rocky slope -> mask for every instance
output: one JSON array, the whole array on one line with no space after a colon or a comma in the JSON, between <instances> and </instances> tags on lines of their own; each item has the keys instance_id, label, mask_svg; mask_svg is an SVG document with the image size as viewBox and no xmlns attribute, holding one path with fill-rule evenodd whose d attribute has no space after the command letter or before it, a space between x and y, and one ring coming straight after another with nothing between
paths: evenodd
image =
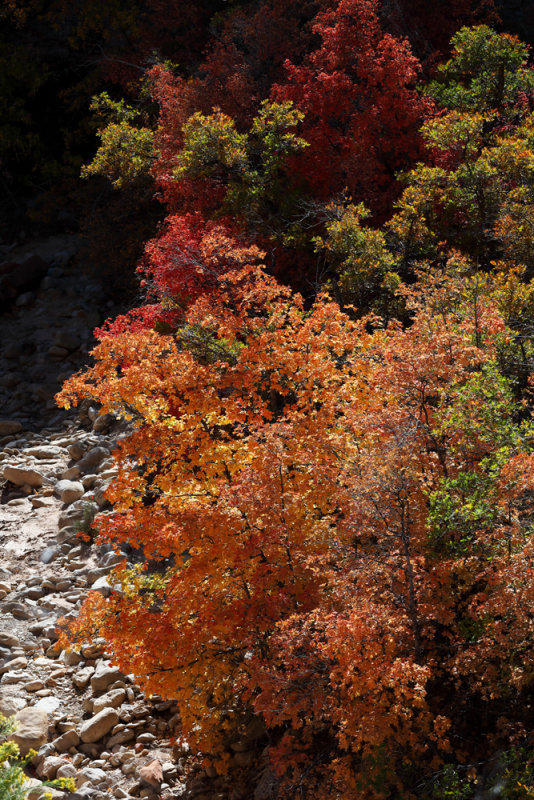
<instances>
[{"instance_id":1,"label":"rocky slope","mask_svg":"<svg viewBox=\"0 0 534 800\"><path fill-rule=\"evenodd\" d=\"M80 270L75 257L79 243L75 236L61 236L5 253L0 268L0 575L0 713L17 716L18 726L16 737L23 754L31 747L39 751L29 767L37 779L74 776L78 788L76 794L54 792L60 798L175 798L184 795L185 751L172 750L169 738L179 730L175 704L156 697L146 698L129 676L124 676L113 666L98 641L77 652L64 653L56 646L58 617L74 615L90 588L105 594L111 590L106 577L118 557L112 552L79 542L77 531L106 506L102 493L113 474L111 451L118 431L109 432L110 420L90 410L91 419L74 418L57 409L53 398L64 379L87 361L93 330L112 310L103 286ZM187 796L203 787L193 781Z\"/></svg>"}]
</instances>

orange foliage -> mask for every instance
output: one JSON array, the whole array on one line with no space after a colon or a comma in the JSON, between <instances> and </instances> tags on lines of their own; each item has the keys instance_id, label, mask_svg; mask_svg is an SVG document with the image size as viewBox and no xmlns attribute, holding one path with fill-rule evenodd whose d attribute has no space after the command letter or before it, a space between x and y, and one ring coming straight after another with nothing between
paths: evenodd
<instances>
[{"instance_id":1,"label":"orange foliage","mask_svg":"<svg viewBox=\"0 0 534 800\"><path fill-rule=\"evenodd\" d=\"M167 336L143 329L104 337L94 351L95 366L68 381L58 399L65 407L87 396L133 423L132 433L121 441L115 455L120 471L107 494L115 509L99 523L102 537L144 549L148 569L117 568L114 578L122 590L88 602L70 635L82 637L101 630L125 672L134 671L146 690L179 700L185 736L223 770L231 763L229 746L247 709L261 716L271 735L270 752L289 798L299 786L305 797L355 799L411 796L414 779L431 772L464 735L462 712L450 703L452 685L461 686L463 698L486 697L491 720L493 699L512 689L519 699L531 676L532 640L528 605L532 600L531 549L526 532L532 477L529 430L515 421L513 400L493 364L510 336L490 291L481 297L474 283L441 274L404 293L414 319L409 329L370 318L354 322L324 295L307 312L300 297L279 286L254 264L225 273L185 312L185 325ZM479 727L476 740L490 732Z\"/></svg>"}]
</instances>

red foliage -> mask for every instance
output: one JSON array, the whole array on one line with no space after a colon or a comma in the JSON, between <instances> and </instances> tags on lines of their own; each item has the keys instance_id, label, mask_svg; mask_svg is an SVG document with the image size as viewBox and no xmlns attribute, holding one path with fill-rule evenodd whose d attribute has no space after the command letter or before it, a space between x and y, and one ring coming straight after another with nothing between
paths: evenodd
<instances>
[{"instance_id":1,"label":"red foliage","mask_svg":"<svg viewBox=\"0 0 534 800\"><path fill-rule=\"evenodd\" d=\"M150 294L159 299L170 298L181 304L189 304L205 293L214 289L221 275L232 269L256 263L261 256L261 252L255 247L246 247L239 243L224 224L204 221L200 215L174 215L167 218L164 232L161 236L147 244L145 259L139 270L148 282Z\"/></svg>"},{"instance_id":2,"label":"red foliage","mask_svg":"<svg viewBox=\"0 0 534 800\"><path fill-rule=\"evenodd\" d=\"M395 192L395 174L413 162L423 152L418 130L430 106L414 89L421 68L407 43L383 32L378 16L378 0L339 0L335 8L318 15L313 30L322 42L299 66L287 61L288 81L273 88L275 99L291 99L306 115L301 134L311 145L295 162L295 168L306 177L314 193L325 199L345 189L356 199L363 199L376 212L387 212Z\"/></svg>"}]
</instances>

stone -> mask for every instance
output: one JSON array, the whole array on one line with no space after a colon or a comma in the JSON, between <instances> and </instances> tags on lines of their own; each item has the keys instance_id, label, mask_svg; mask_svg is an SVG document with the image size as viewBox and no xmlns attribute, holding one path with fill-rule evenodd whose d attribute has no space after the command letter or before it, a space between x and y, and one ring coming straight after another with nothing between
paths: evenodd
<instances>
[{"instance_id":1,"label":"stone","mask_svg":"<svg viewBox=\"0 0 534 800\"><path fill-rule=\"evenodd\" d=\"M26 701L20 697L12 695L2 694L0 697L0 714L6 717L14 716L17 712L23 709L26 705Z\"/></svg>"},{"instance_id":2,"label":"stone","mask_svg":"<svg viewBox=\"0 0 534 800\"><path fill-rule=\"evenodd\" d=\"M37 703L32 707L37 710L41 710L47 714L54 714L61 705L60 700L56 697L50 696L41 698Z\"/></svg>"},{"instance_id":3,"label":"stone","mask_svg":"<svg viewBox=\"0 0 534 800\"><path fill-rule=\"evenodd\" d=\"M81 459L85 452L87 448L80 442L74 442L68 446L68 451L69 455L73 460L77 460Z\"/></svg>"},{"instance_id":4,"label":"stone","mask_svg":"<svg viewBox=\"0 0 534 800\"><path fill-rule=\"evenodd\" d=\"M33 447L26 450L24 454L39 459L54 459L62 456L64 452L61 448L51 445L43 445L41 446Z\"/></svg>"},{"instance_id":5,"label":"stone","mask_svg":"<svg viewBox=\"0 0 534 800\"><path fill-rule=\"evenodd\" d=\"M4 646L10 648L18 647L20 644L18 637L12 634L5 632L0 632L0 646Z\"/></svg>"},{"instance_id":6,"label":"stone","mask_svg":"<svg viewBox=\"0 0 534 800\"><path fill-rule=\"evenodd\" d=\"M106 661L101 661L97 666L93 675L91 678L91 687L94 693L104 693L115 681L123 679L125 677L123 674L117 667L111 666L110 662Z\"/></svg>"},{"instance_id":7,"label":"stone","mask_svg":"<svg viewBox=\"0 0 534 800\"><path fill-rule=\"evenodd\" d=\"M163 781L162 763L157 759L156 759L139 769L139 776L142 781L152 787L158 788Z\"/></svg>"},{"instance_id":8,"label":"stone","mask_svg":"<svg viewBox=\"0 0 534 800\"><path fill-rule=\"evenodd\" d=\"M112 414L103 414L98 416L95 420L93 424L93 431L99 433L106 432L111 426L115 420Z\"/></svg>"},{"instance_id":9,"label":"stone","mask_svg":"<svg viewBox=\"0 0 534 800\"><path fill-rule=\"evenodd\" d=\"M79 669L72 677L73 684L78 688L82 689L87 685L94 672L94 668L90 666L83 668Z\"/></svg>"},{"instance_id":10,"label":"stone","mask_svg":"<svg viewBox=\"0 0 534 800\"><path fill-rule=\"evenodd\" d=\"M100 593L103 597L107 597L111 594L112 588L108 580L106 575L105 575L98 578L92 585L91 590Z\"/></svg>"},{"instance_id":11,"label":"stone","mask_svg":"<svg viewBox=\"0 0 534 800\"><path fill-rule=\"evenodd\" d=\"M61 478L67 480L75 480L80 477L81 471L79 467L75 465L61 472ZM82 483L85 489L85 482Z\"/></svg>"},{"instance_id":12,"label":"stone","mask_svg":"<svg viewBox=\"0 0 534 800\"><path fill-rule=\"evenodd\" d=\"M67 651L63 651L61 657L64 662L67 666L75 666L79 664L83 659L80 653L74 650Z\"/></svg>"},{"instance_id":13,"label":"stone","mask_svg":"<svg viewBox=\"0 0 534 800\"><path fill-rule=\"evenodd\" d=\"M0 436L13 435L19 433L22 429L22 423L12 420L0 420Z\"/></svg>"},{"instance_id":14,"label":"stone","mask_svg":"<svg viewBox=\"0 0 534 800\"><path fill-rule=\"evenodd\" d=\"M33 488L42 488L44 481L44 476L36 470L13 465L4 467L2 473L4 478L17 486L23 486L26 484Z\"/></svg>"},{"instance_id":15,"label":"stone","mask_svg":"<svg viewBox=\"0 0 534 800\"><path fill-rule=\"evenodd\" d=\"M68 730L52 742L57 752L61 753L69 751L73 747L77 747L80 742L80 738L78 734L75 730Z\"/></svg>"},{"instance_id":16,"label":"stone","mask_svg":"<svg viewBox=\"0 0 534 800\"><path fill-rule=\"evenodd\" d=\"M80 737L83 743L93 743L98 741L111 731L113 727L119 722L119 716L116 710L112 708L106 708L85 722L80 729Z\"/></svg>"},{"instance_id":17,"label":"stone","mask_svg":"<svg viewBox=\"0 0 534 800\"><path fill-rule=\"evenodd\" d=\"M62 330L55 333L55 344L60 347L64 348L69 351L75 350L80 346L81 342L78 336L68 331Z\"/></svg>"},{"instance_id":18,"label":"stone","mask_svg":"<svg viewBox=\"0 0 534 800\"><path fill-rule=\"evenodd\" d=\"M30 501L33 507L37 509L40 508L49 508L53 507L54 503L50 498L40 497L31 497Z\"/></svg>"},{"instance_id":19,"label":"stone","mask_svg":"<svg viewBox=\"0 0 534 800\"><path fill-rule=\"evenodd\" d=\"M28 666L28 660L24 657L19 657L9 660L4 666L0 668L0 674L6 673L13 670L23 669Z\"/></svg>"},{"instance_id":20,"label":"stone","mask_svg":"<svg viewBox=\"0 0 534 800\"><path fill-rule=\"evenodd\" d=\"M8 737L17 744L19 748L21 756L26 756L31 749L38 750L40 746L46 743L48 736L48 714L43 710L33 707L28 707L19 711L15 714L16 730Z\"/></svg>"},{"instance_id":21,"label":"stone","mask_svg":"<svg viewBox=\"0 0 534 800\"><path fill-rule=\"evenodd\" d=\"M124 689L114 689L116 690L109 691L105 694L95 699L93 703L93 712L98 713L105 708L108 707L116 708L122 704L126 697L126 693Z\"/></svg>"},{"instance_id":22,"label":"stone","mask_svg":"<svg viewBox=\"0 0 534 800\"><path fill-rule=\"evenodd\" d=\"M62 502L69 505L82 497L85 491L82 483L77 481L63 480L58 481L55 487L55 492L60 498Z\"/></svg>"},{"instance_id":23,"label":"stone","mask_svg":"<svg viewBox=\"0 0 534 800\"><path fill-rule=\"evenodd\" d=\"M69 762L64 762L58 769L56 773L56 778L76 778L77 774L76 768Z\"/></svg>"},{"instance_id":24,"label":"stone","mask_svg":"<svg viewBox=\"0 0 534 800\"><path fill-rule=\"evenodd\" d=\"M97 469L104 460L109 457L110 451L106 448L98 446L92 448L85 453L77 465L81 471L86 473L93 472ZM70 454L70 447L69 452Z\"/></svg>"},{"instance_id":25,"label":"stone","mask_svg":"<svg viewBox=\"0 0 534 800\"><path fill-rule=\"evenodd\" d=\"M118 745L124 744L132 741L135 737L135 732L131 728L125 727L124 729L112 735L108 741L107 744L108 747L112 748Z\"/></svg>"},{"instance_id":26,"label":"stone","mask_svg":"<svg viewBox=\"0 0 534 800\"><path fill-rule=\"evenodd\" d=\"M44 549L41 554L40 559L41 563L46 564L51 563L58 556L59 552L56 547L51 546Z\"/></svg>"},{"instance_id":27,"label":"stone","mask_svg":"<svg viewBox=\"0 0 534 800\"><path fill-rule=\"evenodd\" d=\"M78 776L77 784L78 788L88 783L96 786L106 780L106 773L101 769L97 767L86 767Z\"/></svg>"},{"instance_id":28,"label":"stone","mask_svg":"<svg viewBox=\"0 0 534 800\"><path fill-rule=\"evenodd\" d=\"M46 780L53 780L55 777L58 769L66 763L63 759L57 756L47 756L44 760L37 768L37 775Z\"/></svg>"}]
</instances>

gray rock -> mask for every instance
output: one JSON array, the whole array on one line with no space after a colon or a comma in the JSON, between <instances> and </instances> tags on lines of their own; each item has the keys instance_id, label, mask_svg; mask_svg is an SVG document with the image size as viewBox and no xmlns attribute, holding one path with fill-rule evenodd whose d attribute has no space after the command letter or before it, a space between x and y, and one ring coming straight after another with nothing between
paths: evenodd
<instances>
[{"instance_id":1,"label":"gray rock","mask_svg":"<svg viewBox=\"0 0 534 800\"><path fill-rule=\"evenodd\" d=\"M94 668L90 666L78 670L73 676L72 680L74 684L77 688L84 688L88 684L90 679L94 672Z\"/></svg>"},{"instance_id":2,"label":"gray rock","mask_svg":"<svg viewBox=\"0 0 534 800\"><path fill-rule=\"evenodd\" d=\"M56 547L46 547L42 552L40 557L40 561L44 564L50 563L58 556L59 552Z\"/></svg>"},{"instance_id":3,"label":"gray rock","mask_svg":"<svg viewBox=\"0 0 534 800\"><path fill-rule=\"evenodd\" d=\"M38 446L27 449L24 454L39 459L54 459L63 456L63 450L57 446L49 445L41 445L43 446Z\"/></svg>"},{"instance_id":4,"label":"gray rock","mask_svg":"<svg viewBox=\"0 0 534 800\"><path fill-rule=\"evenodd\" d=\"M71 747L77 747L80 742L80 738L75 730L68 730L52 742L57 752L61 753L69 751Z\"/></svg>"},{"instance_id":5,"label":"gray rock","mask_svg":"<svg viewBox=\"0 0 534 800\"><path fill-rule=\"evenodd\" d=\"M81 471L87 473L95 471L105 459L109 457L110 451L106 448L98 446L92 448L82 457L77 466L79 467ZM69 448L69 453L71 452L71 448Z\"/></svg>"},{"instance_id":6,"label":"gray rock","mask_svg":"<svg viewBox=\"0 0 534 800\"><path fill-rule=\"evenodd\" d=\"M93 705L93 712L98 713L105 708L108 707L116 708L122 704L126 697L126 693L124 689L116 689L107 692L94 700Z\"/></svg>"},{"instance_id":7,"label":"gray rock","mask_svg":"<svg viewBox=\"0 0 534 800\"><path fill-rule=\"evenodd\" d=\"M116 680L122 680L125 676L117 667L111 666L108 661L101 661L97 666L93 675L91 678L91 687L94 693L104 693Z\"/></svg>"},{"instance_id":8,"label":"gray rock","mask_svg":"<svg viewBox=\"0 0 534 800\"><path fill-rule=\"evenodd\" d=\"M44 476L37 471L32 469L14 465L9 465L4 467L2 473L4 478L17 486L23 486L26 484L33 488L42 488L44 481Z\"/></svg>"},{"instance_id":9,"label":"gray rock","mask_svg":"<svg viewBox=\"0 0 534 800\"><path fill-rule=\"evenodd\" d=\"M37 768L37 775L46 780L51 780L55 778L58 769L66 763L63 759L57 756L47 756L44 760Z\"/></svg>"},{"instance_id":10,"label":"gray rock","mask_svg":"<svg viewBox=\"0 0 534 800\"><path fill-rule=\"evenodd\" d=\"M55 491L63 503L70 504L81 498L85 491L82 483L81 482L66 480L59 480L55 487Z\"/></svg>"},{"instance_id":11,"label":"gray rock","mask_svg":"<svg viewBox=\"0 0 534 800\"><path fill-rule=\"evenodd\" d=\"M91 785L97 785L105 781L107 777L105 771L97 767L85 767L79 775L77 783L79 788L89 782Z\"/></svg>"},{"instance_id":12,"label":"gray rock","mask_svg":"<svg viewBox=\"0 0 534 800\"><path fill-rule=\"evenodd\" d=\"M119 716L116 710L112 708L106 708L85 722L80 729L80 737L83 743L93 743L98 741L111 731L113 727L119 722Z\"/></svg>"},{"instance_id":13,"label":"gray rock","mask_svg":"<svg viewBox=\"0 0 534 800\"><path fill-rule=\"evenodd\" d=\"M23 709L15 714L16 730L8 737L18 745L20 752L23 757L32 749L38 750L47 741L48 735L48 715L45 711L32 707Z\"/></svg>"},{"instance_id":14,"label":"gray rock","mask_svg":"<svg viewBox=\"0 0 534 800\"><path fill-rule=\"evenodd\" d=\"M107 432L115 420L115 418L110 414L103 414L98 416L95 420L93 424L93 431L98 433Z\"/></svg>"}]
</instances>

